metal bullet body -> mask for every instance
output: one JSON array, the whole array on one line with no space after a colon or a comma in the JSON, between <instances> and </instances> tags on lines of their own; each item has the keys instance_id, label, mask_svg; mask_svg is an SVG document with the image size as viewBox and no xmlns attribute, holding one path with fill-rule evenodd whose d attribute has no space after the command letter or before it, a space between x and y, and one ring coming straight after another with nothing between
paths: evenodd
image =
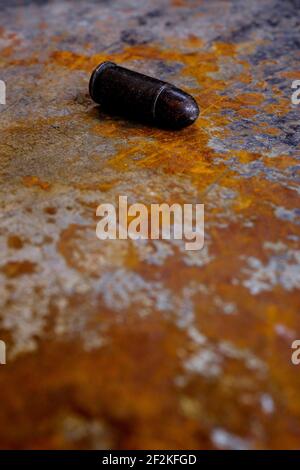
<instances>
[{"instance_id":1,"label":"metal bullet body","mask_svg":"<svg viewBox=\"0 0 300 470\"><path fill-rule=\"evenodd\" d=\"M152 124L159 127L178 129L191 125L195 121L199 115L199 109L197 104L193 97L171 84L119 66L112 62L103 62L96 68L92 74L89 85L89 90L91 98L110 114L119 115L131 119Z\"/></svg>"}]
</instances>

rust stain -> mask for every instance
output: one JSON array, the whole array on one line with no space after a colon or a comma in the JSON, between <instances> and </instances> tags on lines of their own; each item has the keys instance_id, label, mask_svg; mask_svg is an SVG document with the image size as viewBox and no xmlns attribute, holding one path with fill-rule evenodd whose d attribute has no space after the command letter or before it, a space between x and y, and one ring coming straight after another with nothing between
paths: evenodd
<instances>
[{"instance_id":1,"label":"rust stain","mask_svg":"<svg viewBox=\"0 0 300 470\"><path fill-rule=\"evenodd\" d=\"M51 186L48 182L40 180L37 176L32 175L28 176L30 175L23 177L23 183L25 187L30 188L36 186L43 190L48 191L50 190Z\"/></svg>"},{"instance_id":2,"label":"rust stain","mask_svg":"<svg viewBox=\"0 0 300 470\"><path fill-rule=\"evenodd\" d=\"M19 236L15 235L12 235L8 237L7 242L7 246L10 248L18 250L23 248L23 244L24 245L22 240Z\"/></svg>"},{"instance_id":3,"label":"rust stain","mask_svg":"<svg viewBox=\"0 0 300 470\"><path fill-rule=\"evenodd\" d=\"M3 266L2 265L1 271L9 278L13 278L34 273L36 269L36 264L31 262L32 261L17 261L13 262L9 262Z\"/></svg>"}]
</instances>

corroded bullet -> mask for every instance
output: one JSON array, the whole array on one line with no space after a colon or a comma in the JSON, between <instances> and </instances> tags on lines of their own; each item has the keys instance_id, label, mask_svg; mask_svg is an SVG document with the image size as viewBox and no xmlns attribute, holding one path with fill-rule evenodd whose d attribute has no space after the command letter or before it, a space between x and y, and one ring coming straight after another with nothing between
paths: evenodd
<instances>
[{"instance_id":1,"label":"corroded bullet","mask_svg":"<svg viewBox=\"0 0 300 470\"><path fill-rule=\"evenodd\" d=\"M89 85L89 91L92 99L97 103L101 105L102 109L110 114L119 115L131 119L152 124L160 127L178 129L190 125L196 120L199 115L199 109L197 104L193 97L180 89L168 83L128 69L107 61L99 64L92 74Z\"/></svg>"}]
</instances>

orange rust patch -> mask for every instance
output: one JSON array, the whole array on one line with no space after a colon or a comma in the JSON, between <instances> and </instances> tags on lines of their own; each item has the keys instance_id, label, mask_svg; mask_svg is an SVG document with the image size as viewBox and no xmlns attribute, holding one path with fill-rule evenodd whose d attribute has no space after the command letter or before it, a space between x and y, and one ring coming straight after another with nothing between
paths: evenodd
<instances>
[{"instance_id":1,"label":"orange rust patch","mask_svg":"<svg viewBox=\"0 0 300 470\"><path fill-rule=\"evenodd\" d=\"M97 191L106 192L110 190L114 187L115 183L116 182L109 182L105 183L75 183L74 186L82 191L86 190L93 191Z\"/></svg>"},{"instance_id":2,"label":"orange rust patch","mask_svg":"<svg viewBox=\"0 0 300 470\"><path fill-rule=\"evenodd\" d=\"M29 188L36 186L43 190L47 191L50 190L51 186L51 184L47 182L41 180L36 176L27 176L23 177L23 185Z\"/></svg>"},{"instance_id":3,"label":"orange rust patch","mask_svg":"<svg viewBox=\"0 0 300 470\"><path fill-rule=\"evenodd\" d=\"M185 7L187 4L186 0L171 0L171 4L175 7Z\"/></svg>"},{"instance_id":4,"label":"orange rust patch","mask_svg":"<svg viewBox=\"0 0 300 470\"><path fill-rule=\"evenodd\" d=\"M32 57L21 59L15 59L8 62L8 65L13 66L19 66L21 67L34 65L39 63L39 60L37 56L33 55Z\"/></svg>"},{"instance_id":5,"label":"orange rust patch","mask_svg":"<svg viewBox=\"0 0 300 470\"><path fill-rule=\"evenodd\" d=\"M234 152L234 155L238 156L240 162L243 163L249 163L249 162L257 160L259 157L260 159L260 155L261 154L248 152L244 150L239 150Z\"/></svg>"},{"instance_id":6,"label":"orange rust patch","mask_svg":"<svg viewBox=\"0 0 300 470\"><path fill-rule=\"evenodd\" d=\"M55 215L57 213L57 209L54 207L46 207L44 210L45 213L51 215Z\"/></svg>"},{"instance_id":7,"label":"orange rust patch","mask_svg":"<svg viewBox=\"0 0 300 470\"><path fill-rule=\"evenodd\" d=\"M82 350L78 342L54 342L50 340L40 346L38 355L30 354L19 358L14 365L14 373L7 369L1 370L0 384L3 391L2 399L7 406L0 408L0 417L3 428L8 428L1 436L1 448L83 448L88 448L91 443L89 435L73 440L66 431L66 422L69 416L82 422L92 419L101 424L100 440L97 445L102 446L105 439L105 448L181 448L183 432L191 437L185 445L190 448L211 446L209 440L199 429L198 422L180 412L180 399L173 379L179 371L178 360L178 349L184 345L184 334L179 330L156 314L145 320L130 315L126 324L114 325L110 332L110 343L103 348L88 353ZM17 390L22 388L22 394L11 393L12 389ZM15 426L9 426L13 414L15 418ZM25 380L28 374L38 380ZM4 387L4 383L10 383L10 387ZM36 397L32 407L32 396ZM48 371L41 375L40 370ZM163 415L169 419L160 419Z\"/></svg>"},{"instance_id":8,"label":"orange rust patch","mask_svg":"<svg viewBox=\"0 0 300 470\"><path fill-rule=\"evenodd\" d=\"M263 122L259 123L259 126L253 126L252 128L253 132L271 135L276 136L276 135L280 135L281 132L280 129L273 127L269 126L267 123Z\"/></svg>"},{"instance_id":9,"label":"orange rust patch","mask_svg":"<svg viewBox=\"0 0 300 470\"><path fill-rule=\"evenodd\" d=\"M23 242L19 236L15 235L12 235L8 237L7 241L7 245L9 248L16 249L18 250L23 248Z\"/></svg>"},{"instance_id":10,"label":"orange rust patch","mask_svg":"<svg viewBox=\"0 0 300 470\"><path fill-rule=\"evenodd\" d=\"M286 115L291 105L291 101L285 98L279 98L276 104L271 104L267 105L262 108L262 111L267 113L271 115L275 115L280 116Z\"/></svg>"},{"instance_id":11,"label":"orange rust patch","mask_svg":"<svg viewBox=\"0 0 300 470\"><path fill-rule=\"evenodd\" d=\"M295 157L295 158L290 155L278 155L280 156L276 156L276 158L270 158L264 157L263 160L265 165L269 167L274 167L278 169L279 170L285 170L290 167L294 165L296 165L295 166L299 164L299 160ZM300 172L299 168L298 170L297 169L298 173Z\"/></svg>"},{"instance_id":12,"label":"orange rust patch","mask_svg":"<svg viewBox=\"0 0 300 470\"><path fill-rule=\"evenodd\" d=\"M244 93L237 96L237 100L243 105L259 105L264 102L265 99L263 94L259 93Z\"/></svg>"},{"instance_id":13,"label":"orange rust patch","mask_svg":"<svg viewBox=\"0 0 300 470\"><path fill-rule=\"evenodd\" d=\"M20 276L34 273L36 269L36 263L33 263L29 261L11 261L4 265L1 269L1 270L6 276L10 278L14 278Z\"/></svg>"},{"instance_id":14,"label":"orange rust patch","mask_svg":"<svg viewBox=\"0 0 300 470\"><path fill-rule=\"evenodd\" d=\"M281 72L280 74L282 77L292 79L292 80L295 79L295 80L298 79L300 80L300 71L298 70L299 71L294 70L294 71Z\"/></svg>"},{"instance_id":15,"label":"orange rust patch","mask_svg":"<svg viewBox=\"0 0 300 470\"><path fill-rule=\"evenodd\" d=\"M235 112L240 116L244 118L251 118L257 115L259 111L257 109L253 108L239 108L241 109L236 109Z\"/></svg>"},{"instance_id":16,"label":"orange rust patch","mask_svg":"<svg viewBox=\"0 0 300 470\"><path fill-rule=\"evenodd\" d=\"M213 44L213 46L217 54L217 55L226 56L234 56L236 52L236 45L232 44L218 42Z\"/></svg>"}]
</instances>

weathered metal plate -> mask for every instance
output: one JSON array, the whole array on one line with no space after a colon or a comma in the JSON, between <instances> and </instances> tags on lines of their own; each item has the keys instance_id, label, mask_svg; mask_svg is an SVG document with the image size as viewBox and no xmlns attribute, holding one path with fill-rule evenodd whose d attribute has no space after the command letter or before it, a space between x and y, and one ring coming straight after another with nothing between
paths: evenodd
<instances>
[{"instance_id":1,"label":"weathered metal plate","mask_svg":"<svg viewBox=\"0 0 300 470\"><path fill-rule=\"evenodd\" d=\"M300 336L299 108L291 103L291 82L299 77L299 4L295 1L234 1L134 0L69 2L68 1L1 1L0 32L0 79L7 83L7 105L0 108L0 189L1 193L0 238L0 338L7 342L7 364L1 367L0 447L11 448L300 448L300 368L291 363L291 343ZM102 60L110 60L171 82L194 95L202 111L196 125L179 132L162 131L102 115L89 98L87 90L91 70ZM130 201L148 204L155 202L205 202L205 248L198 252L187 252L180 241L99 241L95 235L95 208L102 202L115 202L120 194L128 195Z\"/></svg>"}]
</instances>

